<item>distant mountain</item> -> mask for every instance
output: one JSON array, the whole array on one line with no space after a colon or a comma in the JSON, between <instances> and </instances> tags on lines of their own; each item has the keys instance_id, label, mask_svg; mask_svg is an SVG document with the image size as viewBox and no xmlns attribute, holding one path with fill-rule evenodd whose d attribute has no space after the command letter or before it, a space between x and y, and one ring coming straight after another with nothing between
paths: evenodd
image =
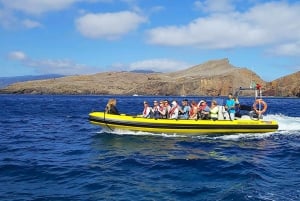
<instances>
[{"instance_id":1,"label":"distant mountain","mask_svg":"<svg viewBox=\"0 0 300 201\"><path fill-rule=\"evenodd\" d=\"M231 92L233 92L240 87L247 88L254 82L263 86L263 95L270 96L298 96L300 92L299 83L300 72L284 77L278 79L271 82L266 82L259 77L256 73L244 67L236 67L229 63L229 59L221 59L206 62L183 70L170 73L141 73L124 71L122 72L107 72L90 75L86 75L68 76L55 79L46 79L34 81L21 82L10 85L5 88L0 90L0 93L27 94L88 94L111 95L131 95L135 94L144 95L176 95L185 96L189 95L208 96L224 96ZM250 94L242 94L246 96Z\"/></svg>"},{"instance_id":2,"label":"distant mountain","mask_svg":"<svg viewBox=\"0 0 300 201\"><path fill-rule=\"evenodd\" d=\"M69 76L61 78L18 83L11 85L4 89L0 90L0 93L12 93L49 94L100 94L107 95L111 94L120 95L131 95L135 94L152 95L206 95L211 96L226 95L230 92L234 92L238 87L249 87L252 80L263 85L266 83L260 77L253 72L245 68L238 68L230 64L228 59L220 59L211 61L179 71L168 73L152 73L120 72L107 72L90 75Z\"/></svg>"},{"instance_id":3,"label":"distant mountain","mask_svg":"<svg viewBox=\"0 0 300 201\"><path fill-rule=\"evenodd\" d=\"M6 77L0 77L0 88L3 88L11 84L19 82L22 82L36 80L40 80L56 78L64 77L64 75L52 74L48 74L46 75L40 75L34 76L30 75L28 76L24 76Z\"/></svg>"},{"instance_id":4,"label":"distant mountain","mask_svg":"<svg viewBox=\"0 0 300 201\"><path fill-rule=\"evenodd\" d=\"M271 96L286 96L291 97L295 96L300 97L300 71L297 72L283 77L282 77L267 83L266 86L265 94Z\"/></svg>"}]
</instances>

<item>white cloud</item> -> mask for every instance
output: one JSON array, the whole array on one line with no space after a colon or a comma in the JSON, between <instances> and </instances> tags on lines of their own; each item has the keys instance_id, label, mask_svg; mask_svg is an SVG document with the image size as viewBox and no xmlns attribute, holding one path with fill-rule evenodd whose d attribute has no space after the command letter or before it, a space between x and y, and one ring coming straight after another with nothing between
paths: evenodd
<instances>
[{"instance_id":1,"label":"white cloud","mask_svg":"<svg viewBox=\"0 0 300 201\"><path fill-rule=\"evenodd\" d=\"M76 62L66 59L57 60L53 60L47 59L49 60L32 60L25 63L30 67L34 67L39 73L44 74L54 73L55 74L69 75L80 74L88 74L95 73L100 71L93 67L92 67L82 64L74 63Z\"/></svg>"},{"instance_id":2,"label":"white cloud","mask_svg":"<svg viewBox=\"0 0 300 201\"><path fill-rule=\"evenodd\" d=\"M30 28L42 27L41 23L35 20L30 19L26 19L26 17L30 16L30 18L38 16L45 13L50 12L60 11L68 8L72 6L73 4L82 2L91 3L109 3L115 0L0 0L0 25L5 28L9 29L13 28L13 29L21 27Z\"/></svg>"},{"instance_id":3,"label":"white cloud","mask_svg":"<svg viewBox=\"0 0 300 201\"><path fill-rule=\"evenodd\" d=\"M20 51L14 51L8 54L8 55L11 60L18 61L23 65L27 67L34 68L37 73L44 74L60 74L64 75L85 74L99 73L99 68L77 63L69 59L59 59L55 60L49 59L45 59L39 60L28 57L24 52ZM160 59L152 59L133 62L129 64L116 63L111 66L109 70L115 70L120 71L124 70L128 71L139 70L151 70L157 72L171 72L188 68L193 65L182 61L164 58Z\"/></svg>"},{"instance_id":4,"label":"white cloud","mask_svg":"<svg viewBox=\"0 0 300 201\"><path fill-rule=\"evenodd\" d=\"M1 10L0 8L0 25L5 28L10 28L12 24L16 24L17 20L18 21L16 17L13 14L13 13L7 10L3 9Z\"/></svg>"},{"instance_id":5,"label":"white cloud","mask_svg":"<svg viewBox=\"0 0 300 201\"><path fill-rule=\"evenodd\" d=\"M11 11L7 10L0 10L0 26L4 27L6 29L14 29L22 27L25 28L29 29L33 28L42 27L41 23L38 22L30 19L23 19L23 20L14 15Z\"/></svg>"},{"instance_id":6,"label":"white cloud","mask_svg":"<svg viewBox=\"0 0 300 201\"><path fill-rule=\"evenodd\" d=\"M148 35L149 37L148 42L154 44L170 46L191 46L203 48L218 49L225 48L248 47L279 44L287 41L300 40L300 21L296 19L300 19L300 4L290 4L283 2L269 2L271 3L259 4L251 8L245 12L230 12L226 13L220 12L214 12L207 16L196 19L184 26L172 26L160 27L149 30Z\"/></svg>"},{"instance_id":7,"label":"white cloud","mask_svg":"<svg viewBox=\"0 0 300 201\"><path fill-rule=\"evenodd\" d=\"M12 51L14 52L10 52L8 55L10 59L14 60L23 61L21 60L26 60L27 58L26 54L24 52L20 51Z\"/></svg>"},{"instance_id":8,"label":"white cloud","mask_svg":"<svg viewBox=\"0 0 300 201\"><path fill-rule=\"evenodd\" d=\"M27 56L24 52L20 51L16 51L9 53L9 58L12 60L18 61L19 62L23 65L27 67L34 68L37 73L44 74L58 74L65 75L86 74L90 74L100 72L98 71L100 70L95 67L89 66L88 65L75 63L74 61L67 59L63 59L53 60L49 59L39 60L33 59Z\"/></svg>"},{"instance_id":9,"label":"white cloud","mask_svg":"<svg viewBox=\"0 0 300 201\"><path fill-rule=\"evenodd\" d=\"M140 24L146 22L146 18L133 12L127 11L122 12L110 13L87 14L79 18L75 22L76 26L79 32L83 35L90 38L116 39L129 32L136 29Z\"/></svg>"},{"instance_id":10,"label":"white cloud","mask_svg":"<svg viewBox=\"0 0 300 201\"><path fill-rule=\"evenodd\" d=\"M32 28L41 27L42 26L39 22L28 19L26 19L22 21L23 26L26 28Z\"/></svg>"},{"instance_id":11,"label":"white cloud","mask_svg":"<svg viewBox=\"0 0 300 201\"><path fill-rule=\"evenodd\" d=\"M288 43L279 45L269 50L268 52L275 55L292 56L300 57L300 41L298 41L294 43Z\"/></svg>"},{"instance_id":12,"label":"white cloud","mask_svg":"<svg viewBox=\"0 0 300 201\"><path fill-rule=\"evenodd\" d=\"M232 0L206 0L202 1L195 1L194 4L195 8L202 11L207 12L224 12L233 11L234 9L234 5L232 2Z\"/></svg>"},{"instance_id":13,"label":"white cloud","mask_svg":"<svg viewBox=\"0 0 300 201\"><path fill-rule=\"evenodd\" d=\"M76 2L78 2L78 0L7 0L0 0L0 1L4 6L4 7L9 9L21 11L28 14L35 14L33 15L40 14L50 11L55 11L64 9L69 6Z\"/></svg>"},{"instance_id":14,"label":"white cloud","mask_svg":"<svg viewBox=\"0 0 300 201\"><path fill-rule=\"evenodd\" d=\"M127 70L131 71L136 70L151 70L157 72L171 72L184 69L192 65L185 62L169 59L150 59L148 60L138 61L128 64L121 64L119 63L112 66L113 69L123 70Z\"/></svg>"}]
</instances>

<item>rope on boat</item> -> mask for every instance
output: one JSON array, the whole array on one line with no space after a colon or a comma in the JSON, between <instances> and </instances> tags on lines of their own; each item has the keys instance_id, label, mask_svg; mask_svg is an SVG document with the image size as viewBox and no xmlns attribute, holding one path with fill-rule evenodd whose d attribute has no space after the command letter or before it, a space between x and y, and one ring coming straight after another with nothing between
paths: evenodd
<instances>
[{"instance_id":1,"label":"rope on boat","mask_svg":"<svg viewBox=\"0 0 300 201\"><path fill-rule=\"evenodd\" d=\"M104 110L104 121L106 125L106 127L110 129L112 132L113 130L107 123L105 119L106 110L105 112Z\"/></svg>"}]
</instances>

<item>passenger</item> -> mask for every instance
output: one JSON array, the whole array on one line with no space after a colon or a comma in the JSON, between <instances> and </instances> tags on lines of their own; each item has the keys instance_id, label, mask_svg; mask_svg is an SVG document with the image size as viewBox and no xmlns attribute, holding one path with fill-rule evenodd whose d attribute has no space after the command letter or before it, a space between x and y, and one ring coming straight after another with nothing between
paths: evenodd
<instances>
[{"instance_id":1,"label":"passenger","mask_svg":"<svg viewBox=\"0 0 300 201\"><path fill-rule=\"evenodd\" d=\"M149 105L147 101L144 101L144 108L143 112L142 117L147 118L152 118L153 117L153 113L152 109Z\"/></svg>"},{"instance_id":2,"label":"passenger","mask_svg":"<svg viewBox=\"0 0 300 201\"><path fill-rule=\"evenodd\" d=\"M210 113L210 118L213 120L217 120L218 118L218 116L219 108L216 100L212 100L211 104Z\"/></svg>"},{"instance_id":3,"label":"passenger","mask_svg":"<svg viewBox=\"0 0 300 201\"><path fill-rule=\"evenodd\" d=\"M188 100L186 99L185 98L182 102L182 107L179 108L180 119L189 119L189 115L191 108L188 103Z\"/></svg>"},{"instance_id":4,"label":"passenger","mask_svg":"<svg viewBox=\"0 0 300 201\"><path fill-rule=\"evenodd\" d=\"M242 116L241 111L241 107L237 96L234 96L235 106L235 117L241 117Z\"/></svg>"},{"instance_id":5,"label":"passenger","mask_svg":"<svg viewBox=\"0 0 300 201\"><path fill-rule=\"evenodd\" d=\"M114 114L119 115L118 109L116 107L116 103L117 103L116 99L109 99L109 100L106 106L105 111L106 113L110 114Z\"/></svg>"},{"instance_id":6,"label":"passenger","mask_svg":"<svg viewBox=\"0 0 300 201\"><path fill-rule=\"evenodd\" d=\"M171 107L168 100L164 100L164 104L165 112L166 117L164 118L169 118L170 116L169 115L170 109L171 111Z\"/></svg>"},{"instance_id":7,"label":"passenger","mask_svg":"<svg viewBox=\"0 0 300 201\"><path fill-rule=\"evenodd\" d=\"M228 100L226 100L225 108L226 110L229 114L229 118L230 120L234 120L235 118L235 101L234 101L232 93L229 93L228 96Z\"/></svg>"},{"instance_id":8,"label":"passenger","mask_svg":"<svg viewBox=\"0 0 300 201\"><path fill-rule=\"evenodd\" d=\"M177 102L175 100L173 101L172 102L172 106L169 112L169 118L172 119L178 119L179 111Z\"/></svg>"},{"instance_id":9,"label":"passenger","mask_svg":"<svg viewBox=\"0 0 300 201\"><path fill-rule=\"evenodd\" d=\"M191 108L189 114L189 119L197 119L198 118L197 114L198 116L198 110L197 103L194 101L192 101L191 104Z\"/></svg>"},{"instance_id":10,"label":"passenger","mask_svg":"<svg viewBox=\"0 0 300 201\"><path fill-rule=\"evenodd\" d=\"M159 110L158 111L161 119L162 118L166 118L166 109L164 105L164 101L160 101L159 106Z\"/></svg>"},{"instance_id":11,"label":"passenger","mask_svg":"<svg viewBox=\"0 0 300 201\"><path fill-rule=\"evenodd\" d=\"M158 101L154 100L154 104L152 109L153 111L153 117L156 119L161 118L160 111L159 113L160 107L158 103Z\"/></svg>"},{"instance_id":12,"label":"passenger","mask_svg":"<svg viewBox=\"0 0 300 201\"><path fill-rule=\"evenodd\" d=\"M199 117L198 115L199 119L205 120L209 119L210 109L205 100L201 100L198 105Z\"/></svg>"}]
</instances>

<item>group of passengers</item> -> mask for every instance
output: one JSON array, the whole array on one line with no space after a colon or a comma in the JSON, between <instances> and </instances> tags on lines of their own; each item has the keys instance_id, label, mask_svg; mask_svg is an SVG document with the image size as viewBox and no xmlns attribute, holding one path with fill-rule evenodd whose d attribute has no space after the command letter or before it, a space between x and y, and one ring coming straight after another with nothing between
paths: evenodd
<instances>
[{"instance_id":1,"label":"group of passengers","mask_svg":"<svg viewBox=\"0 0 300 201\"><path fill-rule=\"evenodd\" d=\"M173 100L170 105L168 100L154 101L152 108L147 101L144 101L144 109L142 113L142 117L147 118L153 118L157 119L161 118L166 119L207 119L218 120L218 115L219 109L218 104L216 100L212 100L210 107L208 105L206 101L202 100L198 103L194 100L189 104L188 99L183 99L181 105L176 102L178 101ZM233 98L232 94L229 94L229 98L226 102L225 108L228 112L230 116L229 119L234 119L236 101Z\"/></svg>"},{"instance_id":2,"label":"group of passengers","mask_svg":"<svg viewBox=\"0 0 300 201\"><path fill-rule=\"evenodd\" d=\"M218 118L219 109L218 104L216 100L212 100L210 107L204 99L197 103L194 99L190 104L187 99L183 99L181 104L182 105L178 104L176 100L173 100L170 105L168 100L162 100L160 101L154 100L152 107L147 101L144 101L144 108L141 116L145 118L166 119L208 119L217 120ZM231 120L235 119L236 105L239 104L237 99L234 99L231 93L228 96L228 100L226 101L225 108L229 115L229 119ZM110 114L119 114L119 113L116 107L116 99L110 99L107 104L105 111Z\"/></svg>"},{"instance_id":3,"label":"group of passengers","mask_svg":"<svg viewBox=\"0 0 300 201\"><path fill-rule=\"evenodd\" d=\"M183 99L181 105L175 100L173 100L170 105L168 100L159 101L159 102L155 100L153 103L153 107L151 107L147 101L144 101L144 111L143 109L142 117L160 119L160 118L165 119L206 119L217 117L218 109L216 101L212 101L212 104L210 108L207 104L206 101L202 100L198 103L196 101L192 101L190 105L188 101L189 100L185 99Z\"/></svg>"}]
</instances>

